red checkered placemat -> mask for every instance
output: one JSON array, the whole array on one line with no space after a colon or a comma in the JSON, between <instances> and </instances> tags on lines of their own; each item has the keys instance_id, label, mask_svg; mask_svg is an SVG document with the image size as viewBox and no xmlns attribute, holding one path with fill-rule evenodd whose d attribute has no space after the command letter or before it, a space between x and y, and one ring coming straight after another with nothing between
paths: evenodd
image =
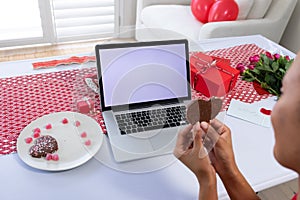
<instances>
[{"instance_id":1,"label":"red checkered placemat","mask_svg":"<svg viewBox=\"0 0 300 200\"><path fill-rule=\"evenodd\" d=\"M21 131L32 121L44 115L55 112L66 111L76 111L75 102L85 97L94 100L97 113L88 114L97 121L105 132L105 125L100 111L100 101L98 96L84 84L84 77L88 74L95 74L96 68L85 68L78 70L70 70L51 73L22 76L0 79L0 150L0 154L8 154L16 151L16 140ZM206 52L210 55L226 58L231 60L232 66L236 66L239 62L247 63L250 56L265 51L254 44L247 44L230 48ZM227 108L232 98L238 99L250 103L268 97L268 95L261 96L256 93L251 84L239 79L236 86L224 99L224 107ZM205 98L199 93L192 91L193 97Z\"/></svg>"},{"instance_id":2,"label":"red checkered placemat","mask_svg":"<svg viewBox=\"0 0 300 200\"><path fill-rule=\"evenodd\" d=\"M96 110L100 110L100 103L99 96L90 89L84 84L84 77L88 74L92 74L96 73L96 68L84 68L86 69L62 71L51 73L32 75L22 76L0 79L0 150L0 154L8 154L16 151L16 140L21 131L32 121L44 115L55 112L66 111L77 111L76 102L84 97L94 100ZM87 114L94 118L101 126L105 132L105 126L100 111L97 113Z\"/></svg>"}]
</instances>

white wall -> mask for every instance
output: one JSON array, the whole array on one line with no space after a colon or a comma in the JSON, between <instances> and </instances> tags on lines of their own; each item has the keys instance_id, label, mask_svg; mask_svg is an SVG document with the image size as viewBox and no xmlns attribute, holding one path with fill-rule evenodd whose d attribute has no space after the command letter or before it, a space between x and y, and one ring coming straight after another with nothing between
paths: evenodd
<instances>
[{"instance_id":1,"label":"white wall","mask_svg":"<svg viewBox=\"0 0 300 200\"><path fill-rule=\"evenodd\" d=\"M300 50L300 0L298 0L297 4L290 20L289 24L288 24L286 29L280 42L281 46L282 45L288 49L296 53Z\"/></svg>"}]
</instances>

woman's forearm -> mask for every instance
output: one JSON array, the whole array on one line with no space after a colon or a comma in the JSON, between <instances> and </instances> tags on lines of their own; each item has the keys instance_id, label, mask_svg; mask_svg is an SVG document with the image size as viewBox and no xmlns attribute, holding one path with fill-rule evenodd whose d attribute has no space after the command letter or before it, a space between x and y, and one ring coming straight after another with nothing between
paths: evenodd
<instances>
[{"instance_id":1,"label":"woman's forearm","mask_svg":"<svg viewBox=\"0 0 300 200\"><path fill-rule=\"evenodd\" d=\"M206 199L212 200L216 200L218 199L217 192L216 181L214 182L209 182L205 184L200 184L199 195L199 200L208 200Z\"/></svg>"},{"instance_id":2,"label":"woman's forearm","mask_svg":"<svg viewBox=\"0 0 300 200\"><path fill-rule=\"evenodd\" d=\"M221 175L219 174L222 181L231 200L242 199L252 200L256 200L260 199L242 174L238 169L236 166L236 169L226 175Z\"/></svg>"},{"instance_id":3,"label":"woman's forearm","mask_svg":"<svg viewBox=\"0 0 300 200\"><path fill-rule=\"evenodd\" d=\"M200 179L197 175L197 177L200 187L199 192L199 200L208 200L206 199L212 200L216 200L218 199L217 190L217 186L216 173L214 172L215 173L210 173L207 177L203 177L203 175Z\"/></svg>"}]
</instances>

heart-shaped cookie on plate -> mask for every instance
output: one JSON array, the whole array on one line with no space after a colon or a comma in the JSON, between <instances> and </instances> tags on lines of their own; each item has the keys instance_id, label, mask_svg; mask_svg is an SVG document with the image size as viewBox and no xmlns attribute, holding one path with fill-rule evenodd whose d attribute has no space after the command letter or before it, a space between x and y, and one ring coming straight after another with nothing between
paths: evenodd
<instances>
[{"instance_id":1,"label":"heart-shaped cookie on plate","mask_svg":"<svg viewBox=\"0 0 300 200\"><path fill-rule=\"evenodd\" d=\"M188 122L192 124L194 124L199 121L200 122L204 121L208 122L216 117L220 111L222 107L222 100L219 98L213 97L207 101L205 100L199 99L191 101L191 102L187 107L186 117Z\"/></svg>"},{"instance_id":2,"label":"heart-shaped cookie on plate","mask_svg":"<svg viewBox=\"0 0 300 200\"><path fill-rule=\"evenodd\" d=\"M49 135L44 135L46 136L42 136L37 139L36 140L34 144L30 149L29 152L31 156L36 158L47 157L45 156L49 153L52 153L58 150L58 144L55 138Z\"/></svg>"}]
</instances>

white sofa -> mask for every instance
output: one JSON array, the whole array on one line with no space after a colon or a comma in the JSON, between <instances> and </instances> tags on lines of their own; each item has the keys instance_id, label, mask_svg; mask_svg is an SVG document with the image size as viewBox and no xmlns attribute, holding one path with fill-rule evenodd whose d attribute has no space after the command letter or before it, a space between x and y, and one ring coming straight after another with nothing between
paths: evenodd
<instances>
[{"instance_id":1,"label":"white sofa","mask_svg":"<svg viewBox=\"0 0 300 200\"><path fill-rule=\"evenodd\" d=\"M190 4L191 0L137 0L136 25L136 29L135 36L137 40L166 39L175 38L177 34L191 40L197 41L203 39L223 37L260 34L278 43L281 38L298 0L245 0L251 3L250 7L243 7L243 0L235 0L240 2L240 11L238 20L234 21L213 22L204 24L196 20L196 19L192 14Z\"/></svg>"}]
</instances>

